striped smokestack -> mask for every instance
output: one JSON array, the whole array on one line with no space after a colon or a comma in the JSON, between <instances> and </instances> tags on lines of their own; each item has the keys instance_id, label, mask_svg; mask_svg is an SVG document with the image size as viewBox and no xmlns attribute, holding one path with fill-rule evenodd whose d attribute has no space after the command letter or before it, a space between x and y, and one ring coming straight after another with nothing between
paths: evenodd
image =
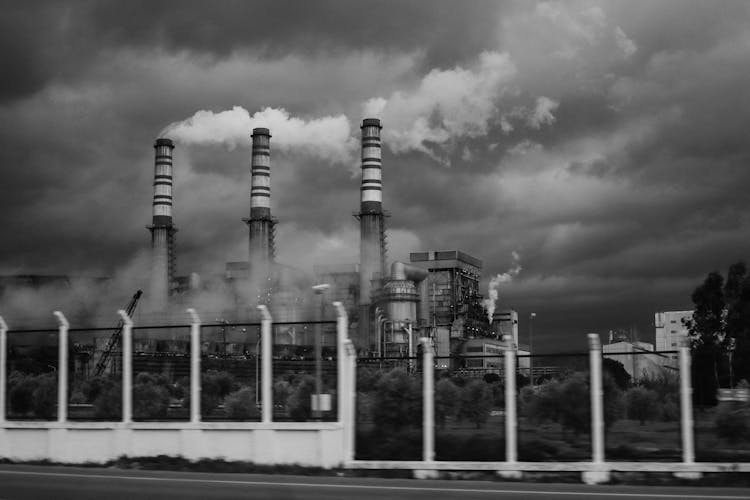
<instances>
[{"instance_id":1,"label":"striped smokestack","mask_svg":"<svg viewBox=\"0 0 750 500\"><path fill-rule=\"evenodd\" d=\"M275 220L271 217L270 204L270 131L266 128L254 128L252 136L251 180L250 199L250 217L244 220L248 226L249 232L249 268L252 292L259 290L261 296L267 288L265 284L270 274L270 264L274 259L274 230Z\"/></svg>"},{"instance_id":2,"label":"striped smokestack","mask_svg":"<svg viewBox=\"0 0 750 500\"><path fill-rule=\"evenodd\" d=\"M173 224L172 204L173 200L172 193L172 152L175 146L172 140L164 138L158 138L154 145L155 152L154 187L152 225L148 227L152 236L151 302L155 309L161 309L166 308L171 291L175 273L174 234L176 230Z\"/></svg>"},{"instance_id":3,"label":"striped smokestack","mask_svg":"<svg viewBox=\"0 0 750 500\"><path fill-rule=\"evenodd\" d=\"M382 180L380 131L382 127L379 119L368 118L363 120L361 127L361 164L362 174L360 191L361 197L359 218L360 222L360 302L359 335L356 343L358 349L367 349L374 345L376 337L370 333L374 328L373 324L372 301L373 281L382 278L385 270L385 239L384 216L382 208Z\"/></svg>"}]
</instances>

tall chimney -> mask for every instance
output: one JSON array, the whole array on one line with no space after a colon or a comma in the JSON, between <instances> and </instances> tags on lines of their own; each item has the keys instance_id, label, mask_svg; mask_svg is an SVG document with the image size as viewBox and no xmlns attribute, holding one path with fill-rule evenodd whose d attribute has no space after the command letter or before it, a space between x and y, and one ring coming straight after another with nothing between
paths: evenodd
<instances>
[{"instance_id":1,"label":"tall chimney","mask_svg":"<svg viewBox=\"0 0 750 500\"><path fill-rule=\"evenodd\" d=\"M175 146L172 140L164 138L158 138L154 144L155 156L153 209L152 225L147 227L151 231L152 241L151 298L152 306L156 309L164 309L168 303L168 299L173 287L175 270L174 239L176 228L173 224L172 211L172 152Z\"/></svg>"},{"instance_id":2,"label":"tall chimney","mask_svg":"<svg viewBox=\"0 0 750 500\"><path fill-rule=\"evenodd\" d=\"M254 128L252 135L251 179L250 202L250 217L244 220L249 230L249 273L251 292L260 295L261 302L267 302L265 295L268 291L267 283L270 273L270 265L274 258L274 230L275 220L271 217L270 204L270 131L266 128Z\"/></svg>"},{"instance_id":3,"label":"tall chimney","mask_svg":"<svg viewBox=\"0 0 750 500\"><path fill-rule=\"evenodd\" d=\"M380 132L382 128L379 119L365 118L361 126L361 164L362 174L360 190L361 194L360 211L357 215L360 222L360 268L359 333L356 345L358 349L369 349L375 342L375 336L370 334L373 328L372 299L373 279L382 279L385 269L385 259L384 216L382 208L382 180Z\"/></svg>"}]
</instances>

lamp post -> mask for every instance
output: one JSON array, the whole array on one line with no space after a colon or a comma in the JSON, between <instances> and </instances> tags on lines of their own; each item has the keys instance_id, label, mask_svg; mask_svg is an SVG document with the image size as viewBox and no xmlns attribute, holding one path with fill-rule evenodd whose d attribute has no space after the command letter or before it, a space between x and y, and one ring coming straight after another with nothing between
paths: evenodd
<instances>
[{"instance_id":1,"label":"lamp post","mask_svg":"<svg viewBox=\"0 0 750 500\"><path fill-rule=\"evenodd\" d=\"M327 289L330 288L330 284L319 284L312 287L315 294L320 296L320 308L318 311L318 320L315 326L315 337L314 341L315 359L315 393L314 400L316 404L313 408L313 419L320 420L322 415L321 408L322 378L322 338L322 327L321 323L323 315L323 310L325 305L324 294Z\"/></svg>"},{"instance_id":2,"label":"lamp post","mask_svg":"<svg viewBox=\"0 0 750 500\"><path fill-rule=\"evenodd\" d=\"M533 320L536 316L536 312L531 312L529 318L529 368L530 384L533 388L534 385L533 368Z\"/></svg>"}]
</instances>

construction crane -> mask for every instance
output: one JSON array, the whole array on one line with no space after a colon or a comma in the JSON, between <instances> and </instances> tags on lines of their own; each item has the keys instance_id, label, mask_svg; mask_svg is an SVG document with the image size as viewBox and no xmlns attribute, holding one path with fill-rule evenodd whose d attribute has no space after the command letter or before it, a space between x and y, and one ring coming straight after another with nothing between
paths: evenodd
<instances>
[{"instance_id":1,"label":"construction crane","mask_svg":"<svg viewBox=\"0 0 750 500\"><path fill-rule=\"evenodd\" d=\"M120 341L121 332L123 327L124 322L121 318L116 325L114 330L95 367L94 374L96 376L100 376L104 371L114 349ZM129 317L132 315L142 294L142 290L138 290L133 296L125 309Z\"/></svg>"}]
</instances>

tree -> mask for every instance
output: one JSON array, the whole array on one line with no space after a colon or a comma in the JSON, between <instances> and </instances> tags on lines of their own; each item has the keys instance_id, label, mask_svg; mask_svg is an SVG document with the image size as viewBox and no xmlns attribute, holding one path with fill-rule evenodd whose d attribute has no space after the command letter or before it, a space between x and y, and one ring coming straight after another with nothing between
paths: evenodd
<instances>
[{"instance_id":1,"label":"tree","mask_svg":"<svg viewBox=\"0 0 750 500\"><path fill-rule=\"evenodd\" d=\"M166 386L164 377L156 377L149 373L145 372L141 372L136 376L133 388L133 416L137 419L157 419L166 417L169 405L169 391Z\"/></svg>"},{"instance_id":2,"label":"tree","mask_svg":"<svg viewBox=\"0 0 750 500\"><path fill-rule=\"evenodd\" d=\"M373 407L373 419L375 424L382 429L389 430L395 430L405 427L410 427L421 422L421 390L419 382L413 377L409 376L404 368L395 368L387 373L377 382Z\"/></svg>"},{"instance_id":3,"label":"tree","mask_svg":"<svg viewBox=\"0 0 750 500\"><path fill-rule=\"evenodd\" d=\"M255 401L255 392L253 387L246 386L236 391L228 394L225 399L225 407L228 418L235 420L246 420L253 419L258 417L258 410Z\"/></svg>"},{"instance_id":4,"label":"tree","mask_svg":"<svg viewBox=\"0 0 750 500\"><path fill-rule=\"evenodd\" d=\"M602 370L610 375L621 390L627 389L631 383L631 377L621 362L610 358L604 358L602 362Z\"/></svg>"},{"instance_id":5,"label":"tree","mask_svg":"<svg viewBox=\"0 0 750 500\"><path fill-rule=\"evenodd\" d=\"M693 369L692 374L695 402L699 405L716 405L716 391L719 386L733 386L735 381L750 376L750 279L744 262L737 262L729 267L726 282L718 271L710 272L703 283L695 289L692 295L694 306L693 317L685 323L690 333L693 358Z\"/></svg>"},{"instance_id":6,"label":"tree","mask_svg":"<svg viewBox=\"0 0 750 500\"><path fill-rule=\"evenodd\" d=\"M640 425L644 425L645 421L653 419L658 416L658 396L655 391L642 387L634 387L625 392L625 401L628 418L639 421Z\"/></svg>"},{"instance_id":7,"label":"tree","mask_svg":"<svg viewBox=\"0 0 750 500\"><path fill-rule=\"evenodd\" d=\"M441 378L435 386L435 419L440 428L444 428L446 419L455 416L459 407L459 390L451 380L447 378Z\"/></svg>"},{"instance_id":8,"label":"tree","mask_svg":"<svg viewBox=\"0 0 750 500\"><path fill-rule=\"evenodd\" d=\"M493 400L492 392L490 388L485 382L478 380L472 380L462 389L460 415L475 424L477 429L481 428L481 425L485 423L489 416L489 412L492 406Z\"/></svg>"}]
</instances>

